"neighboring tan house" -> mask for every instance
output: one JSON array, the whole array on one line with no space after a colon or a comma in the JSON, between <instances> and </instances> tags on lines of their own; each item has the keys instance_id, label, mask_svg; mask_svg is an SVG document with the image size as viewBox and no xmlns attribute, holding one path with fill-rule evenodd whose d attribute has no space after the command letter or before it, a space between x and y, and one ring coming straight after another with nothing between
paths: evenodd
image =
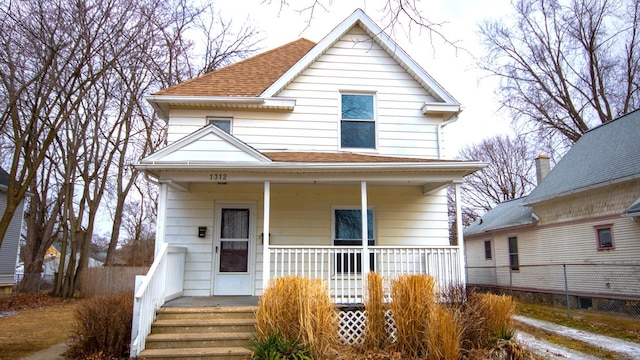
<instances>
[{"instance_id":1,"label":"neighboring tan house","mask_svg":"<svg viewBox=\"0 0 640 360\"><path fill-rule=\"evenodd\" d=\"M640 295L640 112L635 111L589 131L577 142L549 173L548 158L537 158L537 168L542 170L538 185L528 196L500 204L464 230L468 285L486 286L524 292L531 296L549 294L580 307L594 307L620 310L624 307L637 306ZM565 268L568 291L565 287Z\"/></svg>"},{"instance_id":2,"label":"neighboring tan house","mask_svg":"<svg viewBox=\"0 0 640 360\"><path fill-rule=\"evenodd\" d=\"M156 282L165 288L165 296L261 295L269 279L292 274L324 279L336 303L362 303L363 279L370 269L390 278L406 273L430 273L443 285L465 281L461 247L450 245L447 210L447 188L485 165L478 162L443 159L443 127L457 119L461 105L360 10L355 11L317 44L301 39L155 93L147 98L160 116L168 121L168 145L135 166L159 182L156 259L152 268L171 277ZM137 292L137 298L144 307L145 300ZM185 270L167 271L165 267Z\"/></svg>"},{"instance_id":3,"label":"neighboring tan house","mask_svg":"<svg viewBox=\"0 0 640 360\"><path fill-rule=\"evenodd\" d=\"M15 276L16 268L18 257L18 253L23 217L23 208L24 202L22 201L18 206L12 219L7 232L0 248L0 294L6 294L11 293L13 287L16 283ZM7 201L7 190L9 178L9 174L4 169L0 168L0 217L5 212Z\"/></svg>"}]
</instances>

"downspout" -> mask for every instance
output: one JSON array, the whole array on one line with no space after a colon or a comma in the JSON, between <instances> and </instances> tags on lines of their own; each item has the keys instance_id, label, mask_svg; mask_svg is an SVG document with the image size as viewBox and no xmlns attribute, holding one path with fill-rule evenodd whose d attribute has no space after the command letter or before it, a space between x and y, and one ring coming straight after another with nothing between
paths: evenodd
<instances>
[{"instance_id":1,"label":"downspout","mask_svg":"<svg viewBox=\"0 0 640 360\"><path fill-rule=\"evenodd\" d=\"M158 197L156 225L156 235L154 253L154 257L157 256L161 248L165 241L165 236L164 238L165 230L166 202L168 187L167 183L161 183L156 179L152 177L145 173L145 179L151 183L157 185L159 189Z\"/></svg>"},{"instance_id":2,"label":"downspout","mask_svg":"<svg viewBox=\"0 0 640 360\"><path fill-rule=\"evenodd\" d=\"M442 143L442 129L448 125L455 122L459 119L458 117L458 113L457 113L451 117L447 120L437 125L437 134L438 152L437 157L438 155L438 159L442 159L443 154Z\"/></svg>"}]
</instances>

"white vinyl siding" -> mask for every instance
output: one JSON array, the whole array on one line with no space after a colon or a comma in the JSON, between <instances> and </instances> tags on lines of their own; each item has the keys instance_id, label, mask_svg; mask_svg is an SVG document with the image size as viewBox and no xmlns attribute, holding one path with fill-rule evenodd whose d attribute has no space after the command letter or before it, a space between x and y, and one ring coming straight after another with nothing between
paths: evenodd
<instances>
[{"instance_id":1,"label":"white vinyl siding","mask_svg":"<svg viewBox=\"0 0 640 360\"><path fill-rule=\"evenodd\" d=\"M268 150L317 151L336 151L340 149L339 129L340 125L340 93L375 93L376 101L377 153L381 155L438 157L437 125L443 121L441 117L428 117L422 114L421 109L425 102L436 101L433 97L367 35L359 27L355 27L315 61L276 96L297 99L293 112L222 110L171 110L167 140L171 143L201 128L205 117L233 117L233 135L260 151Z\"/></svg>"},{"instance_id":2,"label":"white vinyl siding","mask_svg":"<svg viewBox=\"0 0 640 360\"><path fill-rule=\"evenodd\" d=\"M0 248L0 286L5 285L10 285L15 284L15 279L14 275L16 267L20 234L22 224L23 212L23 201L18 206L8 228L1 247ZM0 191L0 214L4 213L6 206L6 194Z\"/></svg>"},{"instance_id":3,"label":"white vinyl siding","mask_svg":"<svg viewBox=\"0 0 640 360\"><path fill-rule=\"evenodd\" d=\"M167 200L165 242L188 247L185 275L185 296L209 296L211 287L214 211L215 201L253 201L256 205L257 213L256 266L256 295L262 292L262 245L261 238L263 219L263 184L213 184L193 183L188 193L169 190ZM309 185L271 184L271 208L270 225L271 243L278 245L332 245L333 239L331 224L332 206L345 205L359 206L360 202L360 187L356 185ZM448 245L446 190L434 195L424 196L420 187L372 186L368 188L370 206L376 210L376 245L424 245L441 246ZM207 235L204 239L197 236L199 226L208 226Z\"/></svg>"}]
</instances>

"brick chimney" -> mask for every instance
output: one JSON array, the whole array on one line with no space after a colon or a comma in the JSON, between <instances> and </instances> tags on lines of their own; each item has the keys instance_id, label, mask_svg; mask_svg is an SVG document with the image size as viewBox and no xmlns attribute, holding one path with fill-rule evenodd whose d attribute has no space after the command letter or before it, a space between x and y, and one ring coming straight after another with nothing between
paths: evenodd
<instances>
[{"instance_id":1,"label":"brick chimney","mask_svg":"<svg viewBox=\"0 0 640 360\"><path fill-rule=\"evenodd\" d=\"M550 171L550 159L547 155L543 154L540 154L535 160L536 170L537 184L539 185L543 178L547 176L547 175Z\"/></svg>"}]
</instances>

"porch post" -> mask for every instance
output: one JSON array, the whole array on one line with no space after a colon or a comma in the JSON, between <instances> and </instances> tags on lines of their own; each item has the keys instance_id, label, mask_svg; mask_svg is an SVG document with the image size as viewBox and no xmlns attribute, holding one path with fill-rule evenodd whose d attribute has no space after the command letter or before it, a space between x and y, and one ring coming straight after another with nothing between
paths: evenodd
<instances>
[{"instance_id":1,"label":"porch post","mask_svg":"<svg viewBox=\"0 0 640 360\"><path fill-rule=\"evenodd\" d=\"M270 238L269 234L270 230L270 181L264 181L264 200L263 233L263 238L262 236L263 244L263 289L267 289L266 288L270 279L270 250L269 248Z\"/></svg>"},{"instance_id":2,"label":"porch post","mask_svg":"<svg viewBox=\"0 0 640 360\"><path fill-rule=\"evenodd\" d=\"M362 267L361 271L363 280L363 284L366 280L367 276L370 271L368 241L368 211L367 185L366 181L361 181L361 198L362 240Z\"/></svg>"},{"instance_id":3,"label":"porch post","mask_svg":"<svg viewBox=\"0 0 640 360\"><path fill-rule=\"evenodd\" d=\"M157 209L156 232L154 255L158 255L160 250L165 242L166 210L167 205L168 185L165 183L159 183L159 188Z\"/></svg>"},{"instance_id":4,"label":"porch post","mask_svg":"<svg viewBox=\"0 0 640 360\"><path fill-rule=\"evenodd\" d=\"M461 184L456 182L455 187L455 194L456 216L456 226L457 240L460 256L460 280L462 284L466 284L465 254L464 253L463 230L462 218L460 198L460 194Z\"/></svg>"}]
</instances>

